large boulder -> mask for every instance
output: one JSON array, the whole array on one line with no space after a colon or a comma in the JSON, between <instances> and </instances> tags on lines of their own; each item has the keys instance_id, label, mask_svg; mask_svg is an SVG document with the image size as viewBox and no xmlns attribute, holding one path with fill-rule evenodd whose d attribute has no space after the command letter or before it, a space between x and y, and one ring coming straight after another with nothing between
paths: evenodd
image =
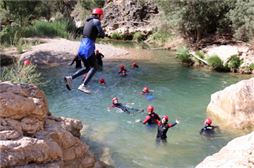
<instances>
[{"instance_id":1,"label":"large boulder","mask_svg":"<svg viewBox=\"0 0 254 168\"><path fill-rule=\"evenodd\" d=\"M254 78L252 78L248 80L243 80L226 88L211 95L211 100L207 108L208 115L220 121L222 127L227 126L232 128L243 129L253 129L254 127Z\"/></svg>"},{"instance_id":2,"label":"large boulder","mask_svg":"<svg viewBox=\"0 0 254 168\"><path fill-rule=\"evenodd\" d=\"M103 167L103 164L96 162L94 155L89 151L89 147L79 139L81 130L83 126L79 120L69 119L71 118L55 117L48 112L48 107L46 98L43 92L34 85L22 84L13 84L9 82L2 82L0 85L0 164L0 168L14 167L15 168L36 168L34 167L43 168L53 167L64 168L70 168L68 167L78 168Z\"/></svg>"},{"instance_id":3,"label":"large boulder","mask_svg":"<svg viewBox=\"0 0 254 168\"><path fill-rule=\"evenodd\" d=\"M217 153L216 153L211 156L206 157L201 163L196 166L196 168L253 168L254 166L254 132L250 133L250 134L236 138L235 139L231 141Z\"/></svg>"},{"instance_id":4,"label":"large boulder","mask_svg":"<svg viewBox=\"0 0 254 168\"><path fill-rule=\"evenodd\" d=\"M111 0L113 1L108 1L108 2L104 8L105 13L103 21L103 26L105 27L107 35L111 35L116 32L127 36L136 32L140 32L144 35L149 35L152 31L152 29L155 25L152 24L152 19L159 13L158 8L154 1L148 1L128 0L129 1L121 0Z\"/></svg>"}]
</instances>

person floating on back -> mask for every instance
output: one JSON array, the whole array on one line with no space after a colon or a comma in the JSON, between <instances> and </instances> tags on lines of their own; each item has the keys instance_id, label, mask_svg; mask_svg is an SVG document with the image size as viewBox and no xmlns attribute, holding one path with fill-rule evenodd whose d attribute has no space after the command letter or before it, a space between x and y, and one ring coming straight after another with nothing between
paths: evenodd
<instances>
[{"instance_id":1,"label":"person floating on back","mask_svg":"<svg viewBox=\"0 0 254 168\"><path fill-rule=\"evenodd\" d=\"M179 121L177 120L174 121L176 122L172 124L168 123L169 117L167 116L163 116L160 122L157 122L158 127L157 131L156 142L158 143L162 141L163 142L167 142L167 133L168 129L173 127L179 123Z\"/></svg>"},{"instance_id":2,"label":"person floating on back","mask_svg":"<svg viewBox=\"0 0 254 168\"><path fill-rule=\"evenodd\" d=\"M102 70L103 68L103 63L102 58L103 60L104 56L103 54L98 51L100 50L96 50L95 53L96 58L98 66L98 69Z\"/></svg>"},{"instance_id":3,"label":"person floating on back","mask_svg":"<svg viewBox=\"0 0 254 168\"><path fill-rule=\"evenodd\" d=\"M96 72L97 69L96 66L97 65L95 55L95 42L97 37L102 37L102 39L105 35L103 29L102 29L100 20L102 20L103 15L103 11L101 8L97 8L92 10L92 16L87 19L83 30L83 36L78 52L78 57L81 59L85 66L85 68L80 69L71 76L65 76L65 78L64 78L66 86L68 90L71 90L72 80L86 73L87 73L86 77L82 84L78 87L78 91L79 90L86 93L91 93L87 86L89 82Z\"/></svg>"},{"instance_id":4,"label":"person floating on back","mask_svg":"<svg viewBox=\"0 0 254 168\"><path fill-rule=\"evenodd\" d=\"M77 54L73 59L71 63L68 65L72 66L74 63L75 61L76 65L75 68L78 69L82 68L81 61L81 60L78 56Z\"/></svg>"},{"instance_id":5,"label":"person floating on back","mask_svg":"<svg viewBox=\"0 0 254 168\"><path fill-rule=\"evenodd\" d=\"M141 110L129 107L126 106L121 103L120 104L117 97L113 97L115 98L112 98L112 103L111 108L119 108L120 110L129 114L132 112L142 112L145 110Z\"/></svg>"},{"instance_id":6,"label":"person floating on back","mask_svg":"<svg viewBox=\"0 0 254 168\"><path fill-rule=\"evenodd\" d=\"M134 69L139 68L138 64L135 62L133 62L132 65L132 69Z\"/></svg>"},{"instance_id":7,"label":"person floating on back","mask_svg":"<svg viewBox=\"0 0 254 168\"><path fill-rule=\"evenodd\" d=\"M161 119L158 114L154 112L154 107L152 105L148 105L147 108L148 115L147 116L143 121L143 124L153 125L157 124Z\"/></svg>"},{"instance_id":8,"label":"person floating on back","mask_svg":"<svg viewBox=\"0 0 254 168\"><path fill-rule=\"evenodd\" d=\"M124 65L122 64L118 67L120 68L119 72L118 72L121 77L126 77L127 75L127 71Z\"/></svg>"},{"instance_id":9,"label":"person floating on back","mask_svg":"<svg viewBox=\"0 0 254 168\"><path fill-rule=\"evenodd\" d=\"M212 124L212 120L209 118L207 118L204 122L204 126L200 131L200 135L202 135L208 137L214 136L216 132L217 129L218 131L219 127L217 126L213 126Z\"/></svg>"}]
</instances>

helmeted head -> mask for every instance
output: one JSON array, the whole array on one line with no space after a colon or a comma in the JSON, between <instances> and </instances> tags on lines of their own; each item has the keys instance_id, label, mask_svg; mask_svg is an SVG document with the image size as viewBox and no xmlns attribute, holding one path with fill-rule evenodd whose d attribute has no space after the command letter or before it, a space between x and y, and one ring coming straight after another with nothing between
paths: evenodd
<instances>
[{"instance_id":1,"label":"helmeted head","mask_svg":"<svg viewBox=\"0 0 254 168\"><path fill-rule=\"evenodd\" d=\"M204 125L211 125L212 124L212 120L210 118L207 118L206 120L205 118Z\"/></svg>"},{"instance_id":2,"label":"helmeted head","mask_svg":"<svg viewBox=\"0 0 254 168\"><path fill-rule=\"evenodd\" d=\"M99 52L98 48L95 52L97 55Z\"/></svg>"},{"instance_id":3,"label":"helmeted head","mask_svg":"<svg viewBox=\"0 0 254 168\"><path fill-rule=\"evenodd\" d=\"M132 63L132 68L135 69L133 68L138 68L138 66L136 62Z\"/></svg>"},{"instance_id":4,"label":"helmeted head","mask_svg":"<svg viewBox=\"0 0 254 168\"><path fill-rule=\"evenodd\" d=\"M119 66L121 70L124 70L125 68L126 67L122 64L119 65L121 66Z\"/></svg>"},{"instance_id":5,"label":"helmeted head","mask_svg":"<svg viewBox=\"0 0 254 168\"><path fill-rule=\"evenodd\" d=\"M99 19L102 19L102 17L104 13L102 9L100 8L96 8L92 10L92 15L97 15Z\"/></svg>"},{"instance_id":6,"label":"helmeted head","mask_svg":"<svg viewBox=\"0 0 254 168\"><path fill-rule=\"evenodd\" d=\"M102 85L106 84L105 80L106 79L103 78L99 79L99 84L103 84Z\"/></svg>"},{"instance_id":7,"label":"helmeted head","mask_svg":"<svg viewBox=\"0 0 254 168\"><path fill-rule=\"evenodd\" d=\"M112 99L112 104L117 104L118 103L118 99L119 98L115 97L113 98Z\"/></svg>"},{"instance_id":8,"label":"helmeted head","mask_svg":"<svg viewBox=\"0 0 254 168\"><path fill-rule=\"evenodd\" d=\"M31 64L30 60L27 59L23 61L23 65L30 65Z\"/></svg>"},{"instance_id":9,"label":"helmeted head","mask_svg":"<svg viewBox=\"0 0 254 168\"><path fill-rule=\"evenodd\" d=\"M170 118L166 115L162 117L162 123L167 123L169 119Z\"/></svg>"},{"instance_id":10,"label":"helmeted head","mask_svg":"<svg viewBox=\"0 0 254 168\"><path fill-rule=\"evenodd\" d=\"M147 108L147 112L150 113L154 112L154 107L152 105L148 105Z\"/></svg>"},{"instance_id":11,"label":"helmeted head","mask_svg":"<svg viewBox=\"0 0 254 168\"><path fill-rule=\"evenodd\" d=\"M145 93L149 93L150 92L148 87L144 86L146 87L144 87L142 92Z\"/></svg>"}]
</instances>

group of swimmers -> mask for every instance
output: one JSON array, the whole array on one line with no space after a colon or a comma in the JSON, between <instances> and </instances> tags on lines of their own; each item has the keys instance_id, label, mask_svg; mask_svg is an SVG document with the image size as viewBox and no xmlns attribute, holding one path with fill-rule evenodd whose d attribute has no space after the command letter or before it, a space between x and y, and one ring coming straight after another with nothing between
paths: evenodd
<instances>
[{"instance_id":1,"label":"group of swimmers","mask_svg":"<svg viewBox=\"0 0 254 168\"><path fill-rule=\"evenodd\" d=\"M77 56L75 57L70 65L76 62L76 68L81 68L73 74L68 76L64 77L65 84L68 90L72 90L72 80L80 76L85 74L84 79L82 83L77 89L83 92L88 94L92 93L88 87L88 83L94 75L98 69L102 69L103 65L102 58L105 56L95 49L95 42L97 37L103 38L105 35L104 31L101 26L101 21L103 17L103 10L100 8L96 8L92 10L92 16L86 19L86 22L84 26L83 33L83 37L81 41ZM154 112L154 107L150 105L147 108L148 115L142 122L143 124L156 125L158 126L157 133L157 141L166 141L167 137L167 133L168 129L173 127L179 123L178 119L172 124L168 123L169 117L165 115L161 118L159 115ZM205 135L210 135L214 133L214 130L219 127L212 126L212 119L206 119L204 128L201 129L200 134ZM112 100L112 108L120 108L123 112L130 113L130 111L142 112L144 111L132 108L128 108L122 104L118 102L118 100L115 96ZM124 65L122 63L119 68L120 68L119 72L118 72L121 77L127 77L127 71ZM143 88L143 94L149 94L149 88ZM140 68L136 63L132 63L132 68ZM101 84L105 84L105 80L100 78L99 83ZM84 67L83 69L81 65L82 60Z\"/></svg>"},{"instance_id":2,"label":"group of swimmers","mask_svg":"<svg viewBox=\"0 0 254 168\"><path fill-rule=\"evenodd\" d=\"M167 135L168 129L173 127L178 124L179 124L179 121L176 119L174 123L168 123L169 119L170 118L166 115L165 115L161 117L156 113L155 114L154 106L150 105L148 105L146 110L148 114L147 115L143 121L141 120L136 120L136 122L140 122L141 123L146 124L149 126L157 126L157 130L156 141L157 143L162 142L166 142L167 140ZM210 118L206 118L204 122L204 126L200 131L200 135L206 136L209 137L213 136L215 134L215 130L218 129L218 126L214 126L212 125L212 121ZM112 98L112 103L111 107L113 108L117 108L126 113L130 114L133 112L144 112L144 110L141 110L133 108L128 107L119 102L118 98L117 97L113 97L115 98ZM144 95L151 94L151 93L148 87L144 87L141 93Z\"/></svg>"}]
</instances>

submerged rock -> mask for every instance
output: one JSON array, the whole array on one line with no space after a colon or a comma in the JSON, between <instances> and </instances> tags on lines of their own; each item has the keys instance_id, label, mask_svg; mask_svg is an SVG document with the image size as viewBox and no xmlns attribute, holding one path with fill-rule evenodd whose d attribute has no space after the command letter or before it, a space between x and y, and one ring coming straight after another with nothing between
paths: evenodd
<instances>
[{"instance_id":1,"label":"submerged rock","mask_svg":"<svg viewBox=\"0 0 254 168\"><path fill-rule=\"evenodd\" d=\"M48 107L46 98L43 92L33 85L23 84L13 84L9 82L2 82L0 85L0 164L0 168L11 167L25 167L29 168L31 167L46 168L50 167L69 168L69 167L76 168L83 167L81 168L92 167L106 167L100 162L96 162L94 155L90 153L89 148L86 144L82 143L80 139L80 131L83 126L81 122L73 119L60 117L60 118L52 116L48 111Z\"/></svg>"},{"instance_id":2,"label":"submerged rock","mask_svg":"<svg viewBox=\"0 0 254 168\"><path fill-rule=\"evenodd\" d=\"M248 80L244 80L225 88L224 90L220 91L217 92L211 95L211 100L207 108L208 115L209 115L221 121L221 126L226 126L231 128L244 129L253 129L254 127L254 78L252 78Z\"/></svg>"},{"instance_id":3,"label":"submerged rock","mask_svg":"<svg viewBox=\"0 0 254 168\"><path fill-rule=\"evenodd\" d=\"M196 168L234 168L232 167L239 168L253 168L254 166L254 132L250 133L250 134L236 138L235 139L231 141L217 153L216 153L211 156L206 157L201 163L196 166Z\"/></svg>"}]
</instances>

